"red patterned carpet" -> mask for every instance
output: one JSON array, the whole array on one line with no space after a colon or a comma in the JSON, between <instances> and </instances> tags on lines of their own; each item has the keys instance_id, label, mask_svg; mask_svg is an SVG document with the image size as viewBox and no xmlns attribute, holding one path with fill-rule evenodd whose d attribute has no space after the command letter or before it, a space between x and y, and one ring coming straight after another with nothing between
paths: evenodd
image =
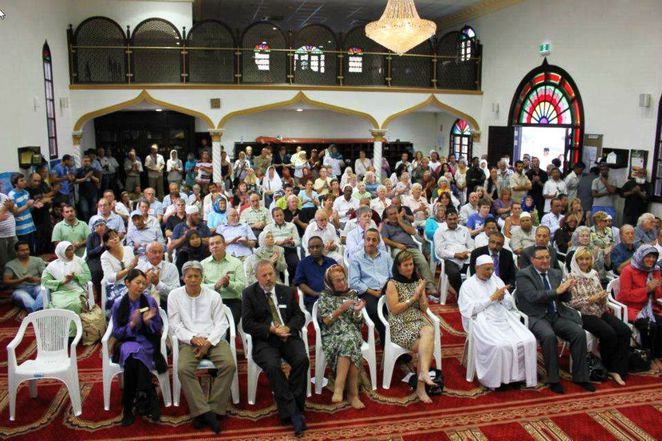
<instances>
[{"instance_id":1,"label":"red patterned carpet","mask_svg":"<svg viewBox=\"0 0 662 441\"><path fill-rule=\"evenodd\" d=\"M452 306L435 306L442 319L443 368L446 384L444 395L433 398L433 405L421 404L401 381L397 370L390 390L379 389L361 393L366 409L358 412L345 405L330 405L330 391L309 399L306 415L309 429L302 438L308 440L630 440L662 440L662 384L659 371L629 376L627 387L619 387L610 381L599 385L597 393L587 393L565 380L566 395L556 395L540 384L535 389L523 390L489 391L464 379L465 370L461 365L464 338L457 309ZM265 377L261 374L255 407L246 403L246 363L239 351L241 402L222 423L223 431L220 437L213 437L210 431L193 429L188 418L185 399L180 407L164 408L162 422L156 425L138 419L130 428L120 427L121 393L117 380L113 383L110 412L103 411L100 346L88 347L79 347L78 361L83 409L81 417L73 416L66 389L59 383L47 381L39 382L37 399L31 399L25 382L18 391L16 421L10 423L7 390L7 356L4 348L0 357L0 438L16 440L141 440L218 439L259 441L293 439L290 428L279 423ZM0 346L5 347L14 336L24 314L3 299L0 303ZM26 338L17 351L19 362L35 355L36 349L33 338ZM567 356L561 365L567 369ZM539 362L539 374L544 372ZM570 378L565 370L564 380Z\"/></svg>"}]
</instances>

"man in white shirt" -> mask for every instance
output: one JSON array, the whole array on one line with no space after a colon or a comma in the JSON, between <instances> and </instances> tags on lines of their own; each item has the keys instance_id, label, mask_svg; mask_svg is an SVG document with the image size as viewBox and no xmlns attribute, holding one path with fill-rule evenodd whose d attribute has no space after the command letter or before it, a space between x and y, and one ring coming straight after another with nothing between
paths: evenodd
<instances>
[{"instance_id":1,"label":"man in white shirt","mask_svg":"<svg viewBox=\"0 0 662 441\"><path fill-rule=\"evenodd\" d=\"M121 202L115 200L115 196L113 190L104 190L103 197L109 204L111 211L121 217L125 224L129 220L129 216L130 212L128 207L127 207Z\"/></svg>"},{"instance_id":2,"label":"man in white shirt","mask_svg":"<svg viewBox=\"0 0 662 441\"><path fill-rule=\"evenodd\" d=\"M477 212L478 208L479 194L475 192L469 193L469 200L466 204L461 207L459 215L459 223L462 225L466 225L468 219L472 214Z\"/></svg>"},{"instance_id":3,"label":"man in white shirt","mask_svg":"<svg viewBox=\"0 0 662 441\"><path fill-rule=\"evenodd\" d=\"M143 259L139 261L137 268L145 273L147 284L146 288L150 294L162 308L167 309L167 300L169 293L180 286L180 282L179 273L176 266L172 263L164 260L164 247L158 242L152 242L146 246L146 253Z\"/></svg>"},{"instance_id":4,"label":"man in white shirt","mask_svg":"<svg viewBox=\"0 0 662 441\"><path fill-rule=\"evenodd\" d=\"M521 255L524 249L535 244L535 230L533 229L533 225L530 213L526 212L520 213L520 226L513 227L511 231L511 239L510 244L511 248L516 255Z\"/></svg>"},{"instance_id":5,"label":"man in white shirt","mask_svg":"<svg viewBox=\"0 0 662 441\"><path fill-rule=\"evenodd\" d=\"M511 193L511 200L521 202L522 198L526 195L527 191L531 190L532 186L531 182L525 173L525 166L524 162L519 160L515 162L515 170L513 174L509 177Z\"/></svg>"},{"instance_id":6,"label":"man in white shirt","mask_svg":"<svg viewBox=\"0 0 662 441\"><path fill-rule=\"evenodd\" d=\"M554 198L551 202L551 211L543 216L541 221L541 225L547 226L550 230L550 234L553 238L555 232L560 226L560 221L564 217L561 213L563 206L562 202L558 198Z\"/></svg>"},{"instance_id":7,"label":"man in white shirt","mask_svg":"<svg viewBox=\"0 0 662 441\"><path fill-rule=\"evenodd\" d=\"M567 193L569 201L571 201L577 197L577 189L579 185L579 180L585 168L585 164L580 161L574 165L573 171L570 172L566 177L564 181L566 186Z\"/></svg>"},{"instance_id":8,"label":"man in white shirt","mask_svg":"<svg viewBox=\"0 0 662 441\"><path fill-rule=\"evenodd\" d=\"M419 227L425 224L427 219L431 214L430 203L426 200L421 184L415 182L412 186L410 195L405 195L402 199L403 205L409 207L414 216L414 222L411 224L415 227Z\"/></svg>"},{"instance_id":9,"label":"man in white shirt","mask_svg":"<svg viewBox=\"0 0 662 441\"><path fill-rule=\"evenodd\" d=\"M158 144L152 144L150 148L150 153L145 160L145 168L147 168L148 180L148 186L155 189L158 197L161 200L164 196L164 185L163 170L165 167L165 162L163 156L158 153Z\"/></svg>"},{"instance_id":10,"label":"man in white shirt","mask_svg":"<svg viewBox=\"0 0 662 441\"><path fill-rule=\"evenodd\" d=\"M493 218L487 218L483 226L483 231L474 238L474 248L479 248L488 245L489 241L489 236L493 233L498 231L498 226L497 221Z\"/></svg>"},{"instance_id":11,"label":"man in white shirt","mask_svg":"<svg viewBox=\"0 0 662 441\"><path fill-rule=\"evenodd\" d=\"M173 290L168 297L168 313L171 335L179 341L179 357L177 370L189 407L191 414L194 418L193 424L197 429L207 424L214 433L219 433L221 429L216 415L225 415L231 392L231 385L236 369L229 344L224 338L229 326L229 321L225 314L221 297L211 289L202 286L202 265L197 261L189 261L183 265L182 270L185 286ZM196 375L197 365L202 358L207 358L213 362L218 372L207 400Z\"/></svg>"},{"instance_id":12,"label":"man in white shirt","mask_svg":"<svg viewBox=\"0 0 662 441\"><path fill-rule=\"evenodd\" d=\"M544 208L544 212L548 214L551 210L551 200L558 197L562 194L567 194L566 184L561 178L560 172L558 168L553 168L551 172L551 178L546 182L543 187L543 196L545 200Z\"/></svg>"},{"instance_id":13,"label":"man in white shirt","mask_svg":"<svg viewBox=\"0 0 662 441\"><path fill-rule=\"evenodd\" d=\"M458 214L454 211L449 211L446 216L446 220L447 228L438 228L434 235L434 245L436 254L439 258L444 259L445 265L445 274L449 277L449 282L455 294L459 293L462 282L461 273L466 271L466 264L474 247L469 230L464 226L458 224Z\"/></svg>"},{"instance_id":14,"label":"man in white shirt","mask_svg":"<svg viewBox=\"0 0 662 441\"><path fill-rule=\"evenodd\" d=\"M91 234L94 230L93 225L97 219L103 219L105 222L108 229L111 229L119 233L120 239L123 239L126 233L124 221L120 216L111 211L110 205L106 198L104 197L97 202L97 213L90 218L89 227L89 231Z\"/></svg>"},{"instance_id":15,"label":"man in white shirt","mask_svg":"<svg viewBox=\"0 0 662 441\"><path fill-rule=\"evenodd\" d=\"M315 213L315 220L310 222L302 238L302 243L307 244L310 238L317 236L323 240L324 244L324 255L333 259L341 265L343 261L343 258L339 251L340 239L339 239L335 228L332 224L328 222L328 216L324 210L320 209Z\"/></svg>"},{"instance_id":16,"label":"man in white shirt","mask_svg":"<svg viewBox=\"0 0 662 441\"><path fill-rule=\"evenodd\" d=\"M340 197L336 198L333 204L333 210L339 214L340 221L343 226L349 219L351 212L359 208L359 201L355 198L352 197L353 189L351 185L348 184L343 187L343 193Z\"/></svg>"}]
</instances>

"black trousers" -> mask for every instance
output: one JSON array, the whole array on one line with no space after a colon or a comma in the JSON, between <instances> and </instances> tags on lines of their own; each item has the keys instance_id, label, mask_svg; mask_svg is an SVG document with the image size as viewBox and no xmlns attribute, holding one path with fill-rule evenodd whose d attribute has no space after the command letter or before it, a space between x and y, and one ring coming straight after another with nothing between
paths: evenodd
<instances>
[{"instance_id":1,"label":"black trousers","mask_svg":"<svg viewBox=\"0 0 662 441\"><path fill-rule=\"evenodd\" d=\"M376 297L372 295L365 293L361 297L366 303L365 307L368 314L374 323L380 339L380 345L383 347L385 340L385 327L379 318L378 313L378 304L380 297ZM384 312L384 317L388 316L385 307Z\"/></svg>"},{"instance_id":2,"label":"black trousers","mask_svg":"<svg viewBox=\"0 0 662 441\"><path fill-rule=\"evenodd\" d=\"M295 247L284 247L284 256L288 268L289 278L288 283L292 286L296 270L299 262L299 258Z\"/></svg>"},{"instance_id":3,"label":"black trousers","mask_svg":"<svg viewBox=\"0 0 662 441\"><path fill-rule=\"evenodd\" d=\"M456 263L448 259L445 259L445 273L448 277L450 285L454 288L458 296L462 282L461 275L463 271L466 272L466 265L463 265L461 269Z\"/></svg>"},{"instance_id":4,"label":"black trousers","mask_svg":"<svg viewBox=\"0 0 662 441\"><path fill-rule=\"evenodd\" d=\"M241 311L242 299L223 299L223 304L229 307L232 313L235 325L236 328L241 318Z\"/></svg>"},{"instance_id":5,"label":"black trousers","mask_svg":"<svg viewBox=\"0 0 662 441\"><path fill-rule=\"evenodd\" d=\"M266 374L274 393L280 419L286 420L299 413L303 413L307 389L307 376L309 361L303 340L299 337L289 337L285 342L273 335L266 341L254 341L253 358ZM286 378L281 368L281 359L285 360L291 367L289 378Z\"/></svg>"},{"instance_id":6,"label":"black trousers","mask_svg":"<svg viewBox=\"0 0 662 441\"><path fill-rule=\"evenodd\" d=\"M560 381L557 348L557 336L570 343L570 348L572 359L572 376L574 382L585 382L589 381L589 375L586 360L587 351L586 340L586 334L583 328L575 322L569 319L556 315L553 317L546 317L541 319L537 319L530 324L530 329L541 345L544 358L544 362L548 378L548 383L556 383Z\"/></svg>"},{"instance_id":7,"label":"black trousers","mask_svg":"<svg viewBox=\"0 0 662 441\"><path fill-rule=\"evenodd\" d=\"M605 313L600 317L593 315L586 315L582 314L583 328L588 331L599 339L600 352L602 360L608 372L613 372L617 373L623 377L627 375L628 371L628 360L630 349L630 344L631 332L629 327L624 323L609 313Z\"/></svg>"},{"instance_id":8,"label":"black trousers","mask_svg":"<svg viewBox=\"0 0 662 441\"><path fill-rule=\"evenodd\" d=\"M643 348L650 349L654 358L662 358L662 317L654 314L655 322L651 321L649 330L640 330L641 340L641 344Z\"/></svg>"},{"instance_id":9,"label":"black trousers","mask_svg":"<svg viewBox=\"0 0 662 441\"><path fill-rule=\"evenodd\" d=\"M124 411L128 413L132 411L136 394L139 391L143 391L149 393L155 392L151 374L147 367L140 361L132 356L125 360L124 372L123 374L124 378L123 401Z\"/></svg>"}]
</instances>

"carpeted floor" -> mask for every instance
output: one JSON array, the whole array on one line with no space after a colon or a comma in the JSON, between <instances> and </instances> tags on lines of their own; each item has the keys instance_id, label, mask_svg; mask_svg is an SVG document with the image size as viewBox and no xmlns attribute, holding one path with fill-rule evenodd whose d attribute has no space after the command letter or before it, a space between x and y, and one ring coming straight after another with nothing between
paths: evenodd
<instances>
[{"instance_id":1,"label":"carpeted floor","mask_svg":"<svg viewBox=\"0 0 662 441\"><path fill-rule=\"evenodd\" d=\"M577 440L662 440L662 381L658 372L630 375L625 388L610 382L599 384L597 393L588 393L571 383L566 370L563 375L566 395L555 395L540 383L535 389L490 391L464 380L465 371L461 363L464 339L457 307L436 305L434 309L442 318L442 334L443 370L446 388L442 396L433 397L433 404L423 405L401 380L402 374L396 369L391 388L365 391L361 394L366 410L356 411L344 404L330 405L331 393L326 389L320 396L314 395L308 400L306 415L309 429L303 439L310 440ZM162 422L156 425L140 420L127 429L120 426L121 392L117 380L113 383L110 412L103 411L100 345L78 348L78 361L83 409L81 417L73 416L66 389L58 382L40 381L37 399L30 399L26 382L18 391L16 421L9 422L7 387L7 356L4 348L0 357L0 438L16 440L141 440L218 439L259 441L293 439L290 427L280 425L265 376L260 376L256 406L246 403L246 363L239 349L241 402L222 423L223 432L218 438L206 430L196 430L191 426L184 397L180 407L164 408ZM0 346L5 347L14 336L24 314L3 299L0 303ZM35 356L36 348L31 330L17 352L20 361ZM545 374L539 356L539 376ZM567 369L568 361L565 355L561 365ZM377 381L381 385L381 371Z\"/></svg>"}]
</instances>

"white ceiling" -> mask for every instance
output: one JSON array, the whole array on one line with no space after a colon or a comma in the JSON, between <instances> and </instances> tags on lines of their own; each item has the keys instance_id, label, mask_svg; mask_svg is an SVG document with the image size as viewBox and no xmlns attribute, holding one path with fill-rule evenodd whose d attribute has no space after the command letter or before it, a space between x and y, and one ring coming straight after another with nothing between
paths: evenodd
<instances>
[{"instance_id":1,"label":"white ceiling","mask_svg":"<svg viewBox=\"0 0 662 441\"><path fill-rule=\"evenodd\" d=\"M380 17L386 5L387 0L194 0L194 22L206 19L218 19L233 28L243 29L250 24L264 19L272 21L284 30L296 30L308 24L319 23L325 24L337 32L344 32L356 26L363 25ZM439 22L445 17L455 13L469 6L477 4L481 0L414 0L420 17Z\"/></svg>"}]
</instances>

